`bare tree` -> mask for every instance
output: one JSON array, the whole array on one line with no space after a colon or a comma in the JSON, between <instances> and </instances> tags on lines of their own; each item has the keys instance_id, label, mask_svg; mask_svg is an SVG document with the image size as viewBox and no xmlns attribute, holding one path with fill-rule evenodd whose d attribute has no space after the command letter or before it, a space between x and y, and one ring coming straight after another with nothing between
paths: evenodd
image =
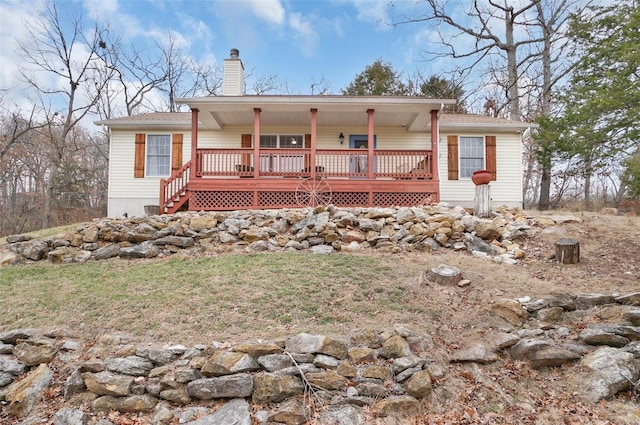
<instances>
[{"instance_id":1,"label":"bare tree","mask_svg":"<svg viewBox=\"0 0 640 425\"><path fill-rule=\"evenodd\" d=\"M439 49L425 49L424 54L429 59L444 57L455 59L458 64L456 70L462 75L476 74L484 78L483 85L501 89L501 93L495 90L487 96L491 101L491 114L497 116L505 109L509 118L530 120L552 113L552 91L571 69L571 64L566 62L566 51L569 46L565 33L566 23L573 11L586 7L586 2L578 0L532 0L521 2L502 0L472 1L462 16L452 8L452 3L446 0L425 0L421 3L426 8L426 12L416 17L404 16L397 24L424 22L434 23L439 37ZM541 154L533 157L539 162L541 173L540 208L546 208L549 204L552 153L550 146L534 149ZM525 165L525 188L531 187L531 181L537 168L530 162Z\"/></svg>"},{"instance_id":2,"label":"bare tree","mask_svg":"<svg viewBox=\"0 0 640 425\"><path fill-rule=\"evenodd\" d=\"M54 198L68 147L68 136L77 125L90 113L96 111L96 106L111 76L110 72L105 72L105 63L103 57L105 47L106 31L98 22L88 31L84 29L82 16L60 16L55 1L47 4L42 14L33 26L29 27L26 38L18 42L19 50L25 62L50 78L50 84L37 78L37 74L22 70L21 75L35 93L42 108L44 126L40 129L40 133L49 138L52 148L49 157L51 168L49 172L44 206L42 210L42 227L48 227L52 201L57 202Z\"/></svg>"},{"instance_id":3,"label":"bare tree","mask_svg":"<svg viewBox=\"0 0 640 425\"><path fill-rule=\"evenodd\" d=\"M320 80L316 81L315 77L312 76L311 91L311 95L317 94L318 95L325 95L329 93L330 88L331 84L326 80L324 76L321 76Z\"/></svg>"},{"instance_id":4,"label":"bare tree","mask_svg":"<svg viewBox=\"0 0 640 425\"><path fill-rule=\"evenodd\" d=\"M121 45L120 40L104 40L106 67L102 69L106 73L105 77L111 77L110 84L106 85L98 104L98 109L101 117L107 119L122 114L121 107L123 101L125 112L128 117L139 112L141 108L150 110L154 109L148 97L150 93L157 89L167 80L167 75L163 71L162 58L143 54L133 44L126 48Z\"/></svg>"}]
</instances>

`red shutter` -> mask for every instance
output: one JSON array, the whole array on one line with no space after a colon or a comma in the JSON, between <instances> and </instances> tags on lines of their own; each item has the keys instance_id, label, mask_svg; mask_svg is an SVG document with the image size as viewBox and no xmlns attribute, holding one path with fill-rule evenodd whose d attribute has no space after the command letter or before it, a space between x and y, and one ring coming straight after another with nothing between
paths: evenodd
<instances>
[{"instance_id":1,"label":"red shutter","mask_svg":"<svg viewBox=\"0 0 640 425\"><path fill-rule=\"evenodd\" d=\"M252 135L250 134L242 134L241 137L241 148L251 148L252 146ZM251 166L251 154L243 154L241 164L245 166Z\"/></svg>"},{"instance_id":2,"label":"red shutter","mask_svg":"<svg viewBox=\"0 0 640 425\"><path fill-rule=\"evenodd\" d=\"M178 171L183 165L182 161L183 141L183 134L172 134L172 173Z\"/></svg>"},{"instance_id":3,"label":"red shutter","mask_svg":"<svg viewBox=\"0 0 640 425\"><path fill-rule=\"evenodd\" d=\"M448 180L458 180L459 176L458 163L458 136L451 135L447 137L448 149Z\"/></svg>"},{"instance_id":4,"label":"red shutter","mask_svg":"<svg viewBox=\"0 0 640 425\"><path fill-rule=\"evenodd\" d=\"M145 150L146 134L136 134L135 137L134 167L134 178L144 178L145 173L144 169L145 163Z\"/></svg>"},{"instance_id":5,"label":"red shutter","mask_svg":"<svg viewBox=\"0 0 640 425\"><path fill-rule=\"evenodd\" d=\"M486 169L492 173L492 181L496 180L497 169L496 164L496 136L485 136L486 167Z\"/></svg>"}]
</instances>

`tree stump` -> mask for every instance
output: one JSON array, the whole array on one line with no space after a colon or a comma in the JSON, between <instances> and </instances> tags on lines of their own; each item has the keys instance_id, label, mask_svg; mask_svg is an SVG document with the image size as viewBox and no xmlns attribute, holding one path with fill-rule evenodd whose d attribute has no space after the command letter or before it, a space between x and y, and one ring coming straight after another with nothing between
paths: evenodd
<instances>
[{"instance_id":1,"label":"tree stump","mask_svg":"<svg viewBox=\"0 0 640 425\"><path fill-rule=\"evenodd\" d=\"M475 185L474 211L474 215L481 218L488 218L490 215L490 188L488 184Z\"/></svg>"},{"instance_id":2,"label":"tree stump","mask_svg":"<svg viewBox=\"0 0 640 425\"><path fill-rule=\"evenodd\" d=\"M556 261L562 264L575 264L579 263L580 251L579 241L575 239L571 238L561 238L555 242L555 255Z\"/></svg>"},{"instance_id":3,"label":"tree stump","mask_svg":"<svg viewBox=\"0 0 640 425\"><path fill-rule=\"evenodd\" d=\"M436 283L443 285L454 285L458 283L462 278L461 271L455 267L444 264L440 264L438 267L432 268L427 271L427 279Z\"/></svg>"}]
</instances>

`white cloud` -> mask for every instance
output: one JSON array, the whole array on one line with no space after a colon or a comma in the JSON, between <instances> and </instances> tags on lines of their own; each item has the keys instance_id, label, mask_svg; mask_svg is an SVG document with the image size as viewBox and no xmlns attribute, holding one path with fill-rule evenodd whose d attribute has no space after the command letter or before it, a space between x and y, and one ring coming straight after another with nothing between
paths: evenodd
<instances>
[{"instance_id":1,"label":"white cloud","mask_svg":"<svg viewBox=\"0 0 640 425\"><path fill-rule=\"evenodd\" d=\"M386 28L386 24L391 22L390 18L388 14L389 10L389 0L347 0L346 3L350 3L356 10L358 12L357 19L367 22L376 23L379 28Z\"/></svg>"},{"instance_id":2,"label":"white cloud","mask_svg":"<svg viewBox=\"0 0 640 425\"><path fill-rule=\"evenodd\" d=\"M284 8L279 0L248 0L247 3L254 14L259 18L273 24L282 24L285 19L285 12Z\"/></svg>"},{"instance_id":3,"label":"white cloud","mask_svg":"<svg viewBox=\"0 0 640 425\"><path fill-rule=\"evenodd\" d=\"M314 27L310 20L306 19L299 13L292 13L289 18L289 26L297 33L296 40L301 42L299 43L303 55L310 56L314 53L319 41L318 34L315 32Z\"/></svg>"},{"instance_id":4,"label":"white cloud","mask_svg":"<svg viewBox=\"0 0 640 425\"><path fill-rule=\"evenodd\" d=\"M43 6L41 2L32 4L18 0L12 1L4 1L0 2L0 63L3 65L0 68L0 89L4 91L17 86L20 84L20 72L27 66L17 50L18 46L17 40L26 40L29 30L34 28L39 12Z\"/></svg>"},{"instance_id":5,"label":"white cloud","mask_svg":"<svg viewBox=\"0 0 640 425\"><path fill-rule=\"evenodd\" d=\"M91 19L101 21L108 17L114 16L118 13L119 9L119 5L118 0L102 0L98 1L92 0L84 0L83 5L88 12Z\"/></svg>"}]
</instances>

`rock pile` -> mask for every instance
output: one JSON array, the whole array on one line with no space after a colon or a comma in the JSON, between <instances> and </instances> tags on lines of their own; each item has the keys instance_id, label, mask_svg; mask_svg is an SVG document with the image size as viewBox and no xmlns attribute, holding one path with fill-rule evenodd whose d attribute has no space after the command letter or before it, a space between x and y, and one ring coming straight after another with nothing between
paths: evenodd
<instances>
[{"instance_id":1,"label":"rock pile","mask_svg":"<svg viewBox=\"0 0 640 425\"><path fill-rule=\"evenodd\" d=\"M397 423L395 418L420 411L422 402L431 398L433 386L448 380L449 363L471 362L482 365L506 360L524 361L534 368L553 368L570 363L576 364L572 378L577 380L581 399L594 403L640 385L640 292L623 295L584 294L580 295L557 294L546 299L532 300L528 297L498 301L489 308L513 326L511 330L487 335L486 340L456 349L445 356L429 334L417 332L400 325L381 331L368 329L354 330L350 335L335 337L302 333L287 339L232 344L215 342L191 347L154 344L137 344L122 334L103 335L92 343L79 341L60 331L40 333L34 329L19 329L0 334L0 402L7 410L7 418L22 418L32 415L52 381L51 362L62 362L64 405L55 412L54 424L113 424L106 418L109 411L149 415L152 424L168 424L175 420L192 425L250 424L254 423L302 425L315 416L321 423L364 424L366 415L373 411L381 424ZM581 314L595 309L599 317L620 318L617 322L603 322L573 329L561 325L563 320L576 321Z\"/></svg>"},{"instance_id":2,"label":"rock pile","mask_svg":"<svg viewBox=\"0 0 640 425\"><path fill-rule=\"evenodd\" d=\"M113 219L106 218L79 225L74 231L37 240L27 235L15 235L7 237L8 246L4 249L0 248L0 265L26 261L48 260L54 263L83 263L91 259L100 260L115 257L127 259L166 256L177 253L192 254L215 253L236 250L251 252L289 250L309 250L314 253L329 253L335 251L355 251L367 249L395 252L418 250L429 251L445 248L462 250L503 263L514 263L525 255L524 251L515 241L531 230L531 222L518 210L497 210L492 219L479 219L461 207L453 207L442 203L425 207L403 208L335 208L331 206L311 209L184 213L168 215Z\"/></svg>"}]
</instances>

